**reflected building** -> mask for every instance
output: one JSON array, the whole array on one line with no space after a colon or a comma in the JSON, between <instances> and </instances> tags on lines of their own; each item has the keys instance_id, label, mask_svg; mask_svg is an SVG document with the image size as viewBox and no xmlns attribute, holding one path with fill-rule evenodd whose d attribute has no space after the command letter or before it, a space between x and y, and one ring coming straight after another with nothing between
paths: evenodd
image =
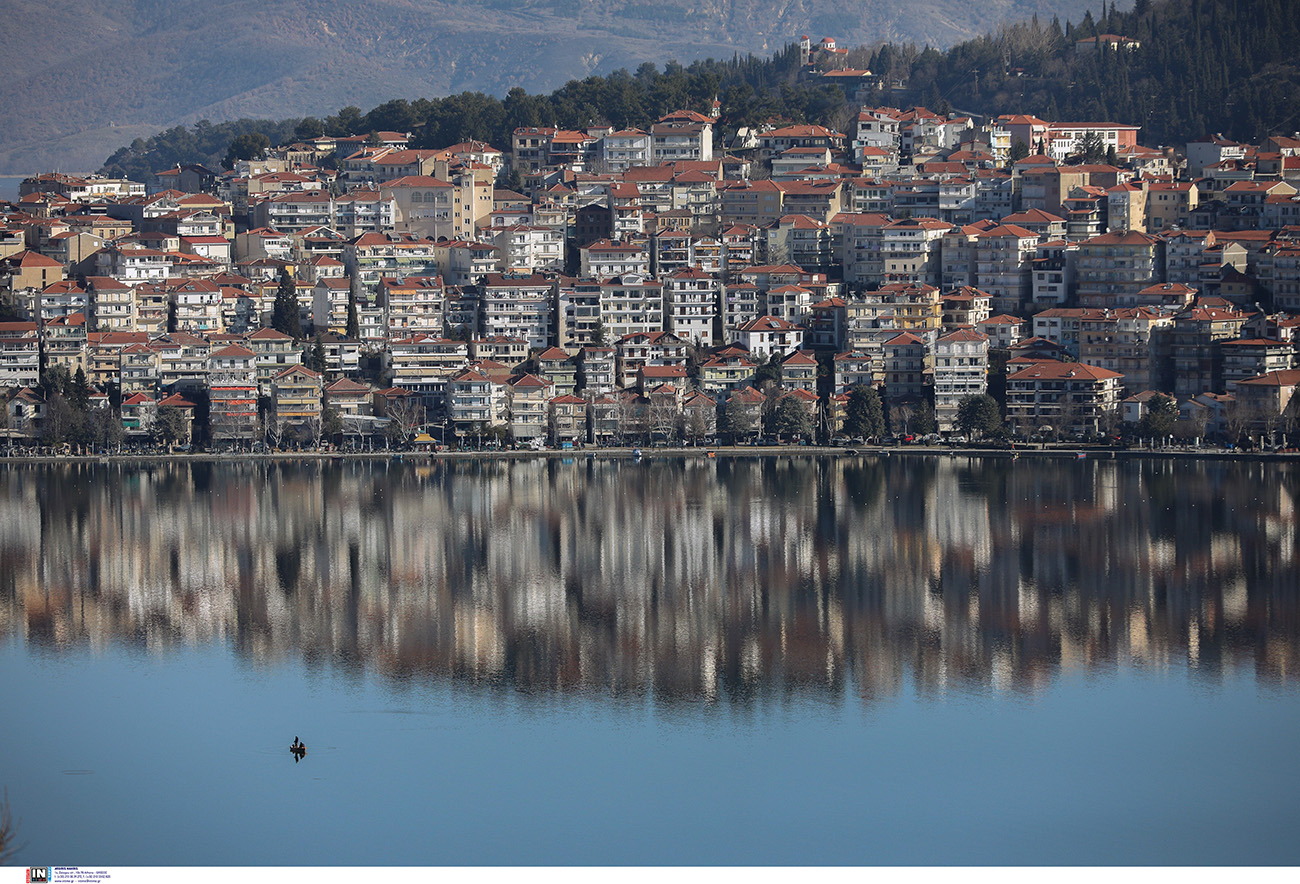
<instances>
[{"instance_id":1,"label":"reflected building","mask_svg":"<svg viewBox=\"0 0 1300 884\"><path fill-rule=\"evenodd\" d=\"M1294 464L1187 459L1055 460L898 456L885 458L718 457L627 461L599 458L390 462L74 464L0 467L0 639L55 648L131 643L155 652L209 642L228 642L246 657L269 664L296 656L412 678L450 679L535 693L579 691L737 702L810 690L876 701L909 689L938 694L952 687L1032 691L1071 669L1181 666L1213 679L1246 669L1264 682L1291 683L1300 645L1300 578L1295 557L1300 472Z\"/></svg>"}]
</instances>

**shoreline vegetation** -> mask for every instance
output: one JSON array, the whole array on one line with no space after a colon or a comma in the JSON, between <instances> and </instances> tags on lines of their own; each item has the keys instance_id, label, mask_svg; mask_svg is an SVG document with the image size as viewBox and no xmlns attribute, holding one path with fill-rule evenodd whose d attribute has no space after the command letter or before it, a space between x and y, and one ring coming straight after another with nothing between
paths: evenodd
<instances>
[{"instance_id":1,"label":"shoreline vegetation","mask_svg":"<svg viewBox=\"0 0 1300 884\"><path fill-rule=\"evenodd\" d=\"M1300 450L1240 450L1220 448L1120 448L1021 443L1014 446L868 445L849 447L802 445L679 446L643 448L631 447L591 447L571 450L545 449L364 451L183 452L68 455L0 455L0 464L26 464L93 463L116 464L178 462L203 462L362 461L426 463L447 460L603 459L608 460L639 460L692 458L957 456L1016 459L1022 456L1074 459L1107 460L1130 458L1185 458L1219 460L1300 461Z\"/></svg>"}]
</instances>

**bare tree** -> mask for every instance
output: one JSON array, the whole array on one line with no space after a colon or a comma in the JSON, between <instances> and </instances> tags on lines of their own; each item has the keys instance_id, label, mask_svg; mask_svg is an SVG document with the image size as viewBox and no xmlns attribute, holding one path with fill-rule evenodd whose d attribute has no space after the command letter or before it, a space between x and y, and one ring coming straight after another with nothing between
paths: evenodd
<instances>
[{"instance_id":1,"label":"bare tree","mask_svg":"<svg viewBox=\"0 0 1300 884\"><path fill-rule=\"evenodd\" d=\"M554 401L548 401L546 408L546 419L549 437L552 444L558 446L561 440L562 424L561 418L556 405Z\"/></svg>"},{"instance_id":2,"label":"bare tree","mask_svg":"<svg viewBox=\"0 0 1300 884\"><path fill-rule=\"evenodd\" d=\"M8 801L7 788L0 799L0 864L4 864L16 854L19 848L16 842L16 823L12 816Z\"/></svg>"},{"instance_id":3,"label":"bare tree","mask_svg":"<svg viewBox=\"0 0 1300 884\"><path fill-rule=\"evenodd\" d=\"M1086 406L1080 403L1073 392L1067 391L1060 394L1058 401L1057 430L1059 437L1064 440L1083 434L1086 414L1087 410Z\"/></svg>"},{"instance_id":4,"label":"bare tree","mask_svg":"<svg viewBox=\"0 0 1300 884\"><path fill-rule=\"evenodd\" d=\"M916 414L915 406L909 403L901 403L890 407L889 412L890 432L896 435L909 433L910 424Z\"/></svg>"},{"instance_id":5,"label":"bare tree","mask_svg":"<svg viewBox=\"0 0 1300 884\"><path fill-rule=\"evenodd\" d=\"M89 414L87 424L88 434L106 452L115 447L120 447L125 435L120 419L110 406L102 406L92 410Z\"/></svg>"},{"instance_id":6,"label":"bare tree","mask_svg":"<svg viewBox=\"0 0 1300 884\"><path fill-rule=\"evenodd\" d=\"M1113 437L1118 433L1122 420L1122 416L1119 408L1114 408L1101 411L1098 421L1099 431L1108 437Z\"/></svg>"},{"instance_id":7,"label":"bare tree","mask_svg":"<svg viewBox=\"0 0 1300 884\"><path fill-rule=\"evenodd\" d=\"M1229 441L1236 443L1246 432L1253 420L1255 410L1248 405L1234 401L1226 407L1224 420L1225 428Z\"/></svg>"},{"instance_id":8,"label":"bare tree","mask_svg":"<svg viewBox=\"0 0 1300 884\"><path fill-rule=\"evenodd\" d=\"M1268 442L1270 446L1276 445L1276 435L1286 424L1283 413L1270 409L1261 411L1259 423L1261 435L1268 437Z\"/></svg>"},{"instance_id":9,"label":"bare tree","mask_svg":"<svg viewBox=\"0 0 1300 884\"><path fill-rule=\"evenodd\" d=\"M350 414L344 414L342 418L343 432L344 436L349 438L356 437L357 441L354 446L359 449L363 447L364 439L368 422L366 418L362 416Z\"/></svg>"},{"instance_id":10,"label":"bare tree","mask_svg":"<svg viewBox=\"0 0 1300 884\"><path fill-rule=\"evenodd\" d=\"M4 430L4 435L6 439L6 445L12 449L12 435L10 431L13 421L10 416L8 404L8 400L0 400L0 429Z\"/></svg>"},{"instance_id":11,"label":"bare tree","mask_svg":"<svg viewBox=\"0 0 1300 884\"><path fill-rule=\"evenodd\" d=\"M849 133L857 123L859 107L856 103L848 102L841 106L831 114L827 122L834 130L843 133Z\"/></svg>"},{"instance_id":12,"label":"bare tree","mask_svg":"<svg viewBox=\"0 0 1300 884\"><path fill-rule=\"evenodd\" d=\"M624 444L629 436L635 436L639 429L637 417L637 410L635 396L629 395L618 395L616 411L617 435L620 444Z\"/></svg>"},{"instance_id":13,"label":"bare tree","mask_svg":"<svg viewBox=\"0 0 1300 884\"><path fill-rule=\"evenodd\" d=\"M273 411L268 411L263 418L263 435L267 445L272 448L277 449L279 448L284 435L284 424L278 418Z\"/></svg>"},{"instance_id":14,"label":"bare tree","mask_svg":"<svg viewBox=\"0 0 1300 884\"><path fill-rule=\"evenodd\" d=\"M1281 430L1289 436L1293 436L1300 427L1300 394L1293 394L1282 415Z\"/></svg>"},{"instance_id":15,"label":"bare tree","mask_svg":"<svg viewBox=\"0 0 1300 884\"><path fill-rule=\"evenodd\" d=\"M777 381L768 379L761 382L760 389L764 397L760 410L760 435L766 436L770 433L779 403L784 391Z\"/></svg>"},{"instance_id":16,"label":"bare tree","mask_svg":"<svg viewBox=\"0 0 1300 884\"><path fill-rule=\"evenodd\" d=\"M700 407L687 407L684 425L684 432L687 438L697 443L711 433L710 423L706 414Z\"/></svg>"},{"instance_id":17,"label":"bare tree","mask_svg":"<svg viewBox=\"0 0 1300 884\"><path fill-rule=\"evenodd\" d=\"M286 427L286 434L290 433L301 445L313 449L318 449L322 440L323 427L321 418L317 416L303 418Z\"/></svg>"},{"instance_id":18,"label":"bare tree","mask_svg":"<svg viewBox=\"0 0 1300 884\"><path fill-rule=\"evenodd\" d=\"M1188 445L1201 438L1203 428L1198 427L1196 421L1190 418L1175 420L1172 429L1172 435L1181 445Z\"/></svg>"},{"instance_id":19,"label":"bare tree","mask_svg":"<svg viewBox=\"0 0 1300 884\"><path fill-rule=\"evenodd\" d=\"M1030 23L1001 24L996 32L996 41L1004 56L1008 55L1015 60L1028 55L1043 54L1050 52L1053 47L1053 38L1050 30L1034 21Z\"/></svg>"},{"instance_id":20,"label":"bare tree","mask_svg":"<svg viewBox=\"0 0 1300 884\"><path fill-rule=\"evenodd\" d=\"M675 438L679 414L675 397L662 394L652 394L649 401L648 415L649 419L649 429L652 434L660 434L667 441Z\"/></svg>"},{"instance_id":21,"label":"bare tree","mask_svg":"<svg viewBox=\"0 0 1300 884\"><path fill-rule=\"evenodd\" d=\"M403 443L408 442L426 423L426 410L417 395L407 395L393 401L388 406L387 415L396 429L397 438Z\"/></svg>"}]
</instances>

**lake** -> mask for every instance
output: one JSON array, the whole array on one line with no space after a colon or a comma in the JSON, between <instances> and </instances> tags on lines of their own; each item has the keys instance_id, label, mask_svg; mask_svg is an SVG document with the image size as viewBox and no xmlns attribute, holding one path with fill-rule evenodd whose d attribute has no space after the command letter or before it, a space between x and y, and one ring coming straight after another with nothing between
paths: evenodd
<instances>
[{"instance_id":1,"label":"lake","mask_svg":"<svg viewBox=\"0 0 1300 884\"><path fill-rule=\"evenodd\" d=\"M1300 568L1297 532L1300 464L1183 459L1071 460L897 456L501 460L9 465L0 470L0 768L27 865L527 865L1297 864L1300 856ZM287 749L296 735L309 746L300 762Z\"/></svg>"},{"instance_id":2,"label":"lake","mask_svg":"<svg viewBox=\"0 0 1300 884\"><path fill-rule=\"evenodd\" d=\"M0 200L17 201L19 197L19 193L21 182L26 178L32 176L20 175L0 175Z\"/></svg>"}]
</instances>

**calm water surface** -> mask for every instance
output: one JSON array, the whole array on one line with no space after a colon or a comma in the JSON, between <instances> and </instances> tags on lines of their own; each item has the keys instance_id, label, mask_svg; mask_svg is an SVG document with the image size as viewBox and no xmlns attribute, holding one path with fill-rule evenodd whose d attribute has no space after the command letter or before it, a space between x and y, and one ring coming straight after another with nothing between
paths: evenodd
<instances>
[{"instance_id":1,"label":"calm water surface","mask_svg":"<svg viewBox=\"0 0 1300 884\"><path fill-rule=\"evenodd\" d=\"M570 462L0 467L0 781L21 824L22 865L833 864L1300 864L1300 591L1296 466L1165 461L1018 462L954 458L587 461ZM310 746L300 764L286 750L296 733Z\"/></svg>"}]
</instances>

